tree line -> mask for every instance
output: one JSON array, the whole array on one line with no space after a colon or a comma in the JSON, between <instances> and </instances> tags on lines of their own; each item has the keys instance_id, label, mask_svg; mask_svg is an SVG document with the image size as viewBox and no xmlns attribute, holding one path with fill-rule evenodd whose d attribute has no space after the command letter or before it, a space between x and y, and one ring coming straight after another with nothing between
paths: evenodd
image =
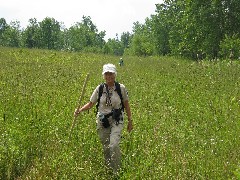
<instances>
[{"instance_id":1,"label":"tree line","mask_svg":"<svg viewBox=\"0 0 240 180\"><path fill-rule=\"evenodd\" d=\"M35 18L30 19L28 26L24 29L20 29L20 21L13 21L8 24L4 18L0 18L0 46L36 48L58 50L77 51L121 55L125 54L128 55L147 56L156 55L169 55L180 56L195 59L200 59L207 58L211 59L222 58L230 58L235 59L240 56L240 5L239 0L198 0L192 1L184 0L180 1L176 0L165 0L160 4L156 4L155 14L146 18L144 23L134 22L132 32L123 32L119 37L111 38L106 41L104 39L106 32L102 31L99 32L96 25L92 21L90 16L83 16L81 22L78 22L69 28L65 28L63 23L59 22L53 18L47 17L40 22Z\"/></svg>"}]
</instances>

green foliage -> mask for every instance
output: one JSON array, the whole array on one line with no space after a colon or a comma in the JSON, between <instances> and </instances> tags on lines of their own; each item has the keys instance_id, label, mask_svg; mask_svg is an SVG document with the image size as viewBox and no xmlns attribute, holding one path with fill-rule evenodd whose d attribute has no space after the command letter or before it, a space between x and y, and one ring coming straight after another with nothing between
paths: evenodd
<instances>
[{"instance_id":1,"label":"green foliage","mask_svg":"<svg viewBox=\"0 0 240 180\"><path fill-rule=\"evenodd\" d=\"M88 50L92 48L93 49L92 47L96 47L101 48L103 47L105 42L104 41L103 39L105 35L105 31L103 32L98 33L98 31L96 27L91 20L91 19L88 15L88 17L83 16L83 18L82 23L77 23L71 27L69 29L67 32L67 43L70 49L72 49L76 51L81 51L87 48Z\"/></svg>"},{"instance_id":2,"label":"green foliage","mask_svg":"<svg viewBox=\"0 0 240 180\"><path fill-rule=\"evenodd\" d=\"M105 45L103 49L104 54L111 54L116 55L118 56L123 55L124 51L124 45L120 40L119 42L118 38L114 38L116 39L109 39L107 43Z\"/></svg>"},{"instance_id":3,"label":"green foliage","mask_svg":"<svg viewBox=\"0 0 240 180\"><path fill-rule=\"evenodd\" d=\"M240 179L240 167L237 167L239 168L235 171L234 172L234 173L238 180Z\"/></svg>"},{"instance_id":4,"label":"green foliage","mask_svg":"<svg viewBox=\"0 0 240 180\"><path fill-rule=\"evenodd\" d=\"M68 29L64 28L64 24L60 23L53 18L47 17L40 22L37 22L37 19L30 19L29 24L26 28L20 31L20 24L18 21L9 23L10 25L7 24L4 18L0 18L0 45L4 46L17 47L37 48L53 50L59 50L82 51L90 51L95 52L95 49L102 49L105 43L104 39L105 31L98 32L97 27L94 25L89 16L83 16L83 19L81 23L77 22L72 26Z\"/></svg>"},{"instance_id":5,"label":"green foliage","mask_svg":"<svg viewBox=\"0 0 240 180\"><path fill-rule=\"evenodd\" d=\"M40 48L47 49L54 49L56 50L61 49L62 45L61 44L60 38L59 38L61 34L61 30L60 23L53 18L46 17L43 21L39 23L40 31Z\"/></svg>"},{"instance_id":6,"label":"green foliage","mask_svg":"<svg viewBox=\"0 0 240 180\"><path fill-rule=\"evenodd\" d=\"M134 23L134 29L133 27L134 34L131 41L130 52L132 52L131 55L142 56L146 56L153 55L154 51L154 47L152 33L151 32L150 26L141 24L139 22L135 22L137 23ZM151 23L149 19L148 20L147 18L146 23Z\"/></svg>"},{"instance_id":7,"label":"green foliage","mask_svg":"<svg viewBox=\"0 0 240 180\"><path fill-rule=\"evenodd\" d=\"M117 38L109 39L106 43L104 39L105 31L98 32L97 26L94 24L89 16L83 16L82 21L76 23L69 28L62 28L65 26L52 18L46 18L41 22L37 22L36 19L29 19L29 26L23 30L19 30L20 27L19 22L12 22L9 26L6 22L4 18L0 18L0 45L4 46L17 47L39 48L70 51L93 52L96 50L105 54L118 55L135 55L139 56L168 55L181 56L186 58L197 59L207 58L210 59L217 59L220 57L225 57L227 52L222 47L225 41L225 37L231 37L236 34L240 35L240 5L239 0L217 0L209 1L197 0L193 1L185 0L180 1L176 0L165 0L160 4L156 4L155 14L145 18L145 23L141 24L138 21L133 23L132 35L128 32L123 32L120 39ZM233 52L237 56L240 52Z\"/></svg>"},{"instance_id":8,"label":"green foliage","mask_svg":"<svg viewBox=\"0 0 240 180\"><path fill-rule=\"evenodd\" d=\"M121 41L123 45L124 48L129 48L131 42L132 36L129 32L123 32L121 36Z\"/></svg>"},{"instance_id":9,"label":"green foliage","mask_svg":"<svg viewBox=\"0 0 240 180\"><path fill-rule=\"evenodd\" d=\"M24 31L23 30L22 36L23 46L29 48L41 48L40 43L41 36L40 35L40 27L38 23L36 18L32 19L30 19L29 22L30 23Z\"/></svg>"},{"instance_id":10,"label":"green foliage","mask_svg":"<svg viewBox=\"0 0 240 180\"><path fill-rule=\"evenodd\" d=\"M228 59L231 53L232 50L233 55L232 59L238 59L236 58L240 57L240 40L239 36L235 34L236 35L230 36L232 37L228 36L225 36L225 40L224 38L223 40L220 44L221 51L220 52L222 57L225 57L223 58Z\"/></svg>"},{"instance_id":11,"label":"green foliage","mask_svg":"<svg viewBox=\"0 0 240 180\"><path fill-rule=\"evenodd\" d=\"M125 56L124 60L125 66L118 68L117 80L125 85L129 92L134 125L134 130L130 135L126 131L126 123L121 144L122 153L122 168L119 179L236 179L239 175L240 144L239 140L240 132L240 93L239 88L240 66L239 61L220 61L214 62L206 61L196 62L164 57L133 57ZM94 110L81 114L73 131L71 139L69 139L69 129L73 119L73 115L86 74L90 72L90 76L83 102L88 102L91 94L97 85L103 81L101 74L102 64L111 62L117 65L119 59L113 56L38 50L0 48L0 55L0 160L0 179L112 179L104 167L102 149L96 131Z\"/></svg>"},{"instance_id":12,"label":"green foliage","mask_svg":"<svg viewBox=\"0 0 240 180\"><path fill-rule=\"evenodd\" d=\"M165 0L164 3L156 5L156 15L152 16L155 40L156 47L158 54L163 55L167 52L173 55L181 55L185 57L189 57L195 59L197 58L197 54L201 53L210 59L219 57L220 51L220 44L223 40L225 35L239 34L239 28L235 28L239 25L239 14L240 6L238 1L227 1L223 0L219 1L201 1L203 0L189 1Z\"/></svg>"},{"instance_id":13,"label":"green foliage","mask_svg":"<svg viewBox=\"0 0 240 180\"><path fill-rule=\"evenodd\" d=\"M166 14L165 15L164 10L161 5L157 5L157 10L158 12L162 11L161 12L154 16L152 16L152 21L153 21L152 25L153 33L154 38L153 39L155 44L156 54L161 55L165 55L170 54L169 34L169 27L168 18Z\"/></svg>"},{"instance_id":14,"label":"green foliage","mask_svg":"<svg viewBox=\"0 0 240 180\"><path fill-rule=\"evenodd\" d=\"M18 21L11 21L9 25L7 24L5 19L3 18L1 18L0 21L0 45L4 46L15 47L20 47L21 42L20 39L20 22Z\"/></svg>"}]
</instances>

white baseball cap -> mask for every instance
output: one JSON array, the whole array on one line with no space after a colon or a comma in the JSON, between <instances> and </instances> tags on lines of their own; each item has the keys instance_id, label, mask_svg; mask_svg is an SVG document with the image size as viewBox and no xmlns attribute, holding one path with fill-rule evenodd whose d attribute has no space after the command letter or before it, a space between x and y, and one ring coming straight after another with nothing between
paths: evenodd
<instances>
[{"instance_id":1,"label":"white baseball cap","mask_svg":"<svg viewBox=\"0 0 240 180\"><path fill-rule=\"evenodd\" d=\"M103 65L103 68L102 75L106 73L107 72L111 72L115 74L117 74L116 68L115 65L111 64L107 64Z\"/></svg>"}]
</instances>

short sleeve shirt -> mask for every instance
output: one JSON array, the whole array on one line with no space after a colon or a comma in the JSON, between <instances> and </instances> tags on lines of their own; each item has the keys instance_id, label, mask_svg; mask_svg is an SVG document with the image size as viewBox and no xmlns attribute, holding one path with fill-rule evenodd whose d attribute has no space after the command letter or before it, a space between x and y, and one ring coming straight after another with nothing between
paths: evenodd
<instances>
[{"instance_id":1,"label":"short sleeve shirt","mask_svg":"<svg viewBox=\"0 0 240 180\"><path fill-rule=\"evenodd\" d=\"M98 106L98 111L104 114L107 114L112 112L112 109L117 109L121 108L121 100L116 90L116 89L115 85L113 88L109 88L109 97L111 102L110 105L107 105L106 101L107 97L107 93L106 86L103 87L103 92L101 98L100 96L99 108ZM123 84L120 84L120 87L123 99L123 102L127 101L129 99L128 95L128 91L127 90ZM90 99L91 102L95 104L98 100L98 96L99 90L100 85L98 85L94 91Z\"/></svg>"}]
</instances>

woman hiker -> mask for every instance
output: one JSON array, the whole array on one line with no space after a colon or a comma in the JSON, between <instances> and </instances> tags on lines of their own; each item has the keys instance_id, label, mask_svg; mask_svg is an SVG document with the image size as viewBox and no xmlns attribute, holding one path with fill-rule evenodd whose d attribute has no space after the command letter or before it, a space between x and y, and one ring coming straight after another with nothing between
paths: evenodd
<instances>
[{"instance_id":1,"label":"woman hiker","mask_svg":"<svg viewBox=\"0 0 240 180\"><path fill-rule=\"evenodd\" d=\"M128 118L128 122L127 129L129 133L133 128L129 103L128 93L124 85L116 82L115 80L117 74L115 65L111 64L104 64L102 73L105 83L98 85L92 94L89 102L83 106L75 110L74 115L77 116L83 111L87 110L91 108L96 104L97 110L97 119L96 121L97 125L97 129L99 137L103 146L103 150L105 159L106 166L111 169L112 169L115 174L119 171L121 163L121 155L120 148L119 143L120 145L121 134L123 127L123 122L124 108Z\"/></svg>"}]
</instances>

